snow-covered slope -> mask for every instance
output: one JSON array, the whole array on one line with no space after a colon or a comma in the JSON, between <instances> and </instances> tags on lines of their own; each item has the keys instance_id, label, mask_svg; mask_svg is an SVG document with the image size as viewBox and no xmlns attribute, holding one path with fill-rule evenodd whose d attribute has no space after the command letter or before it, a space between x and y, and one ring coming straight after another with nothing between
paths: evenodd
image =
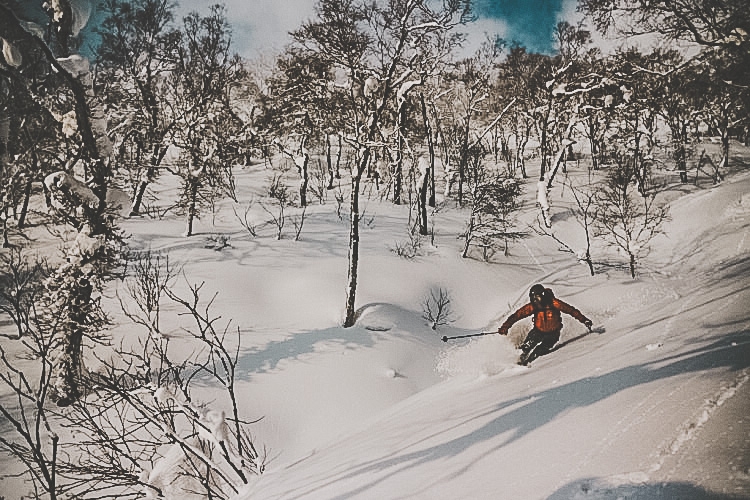
<instances>
[{"instance_id":1,"label":"snow-covered slope","mask_svg":"<svg viewBox=\"0 0 750 500\"><path fill-rule=\"evenodd\" d=\"M525 499L750 499L750 222L750 173L735 173L718 186L677 186L668 191L672 218L638 267L639 279L631 280L622 259L595 246L596 277L550 238L534 234L512 245L509 256L496 255L491 264L459 257L466 214L450 206L433 215L435 243L423 241L418 257L407 261L392 251L408 239L409 208L366 196L357 300L359 319L353 328L340 328L345 295L348 226L346 210L339 218L334 201L309 206L299 241L294 240L290 221L281 240L275 239L275 227L259 225L257 238L243 230L236 217L252 199L260 199L269 173L262 165L237 169L238 205L223 204L197 224L194 238L182 238L183 221L169 212L163 219L123 219L131 248L169 251L170 261L185 271L172 283L176 294L186 294L186 282L203 283L204 300L217 293L211 312L241 329L237 387L243 417L252 421L256 447L268 450L267 469L233 499ZM514 326L509 337L490 335L442 343L441 337L495 331L506 316L524 302L530 284L542 282L594 320L594 334L567 317L559 349L528 367L517 366L514 344L529 328L529 319ZM581 228L569 213L570 190L558 184L550 194L552 228L574 248L584 240ZM451 296L452 323L433 331L421 314L428 293L441 288ZM188 345L182 341L189 321L168 303L163 305L161 320L174 352ZM119 325L111 332L117 343L143 333L115 311L120 307L112 289L104 303ZM536 220L535 183L526 184L521 227ZM176 187L167 177L155 202L170 206ZM206 239L220 234L230 245L216 251ZM249 216L256 224L269 216L255 204ZM194 398L212 404L211 387L193 393ZM586 172L573 168L567 176L586 178Z\"/></svg>"},{"instance_id":2,"label":"snow-covered slope","mask_svg":"<svg viewBox=\"0 0 750 500\"><path fill-rule=\"evenodd\" d=\"M278 398L292 397L300 412L294 419L301 441L311 442L308 436L338 436L290 462L278 461L240 496L249 499L333 499L368 498L479 499L750 498L750 397L750 270L748 226L750 176L742 174L715 188L695 192L675 200L665 238L658 241L640 280L631 280L620 269L589 277L577 266L559 266L543 279L558 295L591 315L599 328L590 335L568 318L560 349L526 368L515 365L515 354L509 339L493 335L447 345L435 341L415 312L384 305L368 307L353 331L310 332L316 352L279 370L278 378L297 377L298 386L328 386L326 398L305 398L278 388ZM427 387L429 362L433 362L444 380ZM355 420L341 414L347 404L357 408ZM325 416L315 407L333 405L333 416ZM460 275L443 275L443 281L460 280ZM444 328L440 332L448 335L466 332ZM489 291L488 279L474 285ZM366 371L380 382L367 383ZM347 362L347 348L358 361ZM494 312L503 316L506 308L499 306ZM367 274L361 284L367 289Z\"/></svg>"}]
</instances>

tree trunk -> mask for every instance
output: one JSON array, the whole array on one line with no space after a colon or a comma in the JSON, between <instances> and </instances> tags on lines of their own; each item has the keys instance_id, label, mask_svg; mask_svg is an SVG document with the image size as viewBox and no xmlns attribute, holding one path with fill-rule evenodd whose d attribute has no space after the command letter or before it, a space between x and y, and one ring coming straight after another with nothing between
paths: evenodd
<instances>
[{"instance_id":1,"label":"tree trunk","mask_svg":"<svg viewBox=\"0 0 750 500\"><path fill-rule=\"evenodd\" d=\"M189 195L187 217L187 221L185 237L186 235L188 237L193 235L193 227L194 219L196 215L197 198L198 186L198 180L191 177L188 182L189 182Z\"/></svg>"},{"instance_id":2,"label":"tree trunk","mask_svg":"<svg viewBox=\"0 0 750 500\"><path fill-rule=\"evenodd\" d=\"M459 206L463 206L463 186L466 174L466 169L468 164L469 146L469 131L470 119L467 115L462 141L463 143L460 147L460 156L458 168L458 190L457 197Z\"/></svg>"},{"instance_id":3,"label":"tree trunk","mask_svg":"<svg viewBox=\"0 0 750 500\"><path fill-rule=\"evenodd\" d=\"M516 135L516 159L517 165L520 169L523 180L528 178L528 174L526 170L525 161L525 149L528 142L528 132L522 135L517 132Z\"/></svg>"},{"instance_id":4,"label":"tree trunk","mask_svg":"<svg viewBox=\"0 0 750 500\"><path fill-rule=\"evenodd\" d=\"M595 118L589 118L589 140L591 149L592 165L593 170L599 170L599 154L600 149L599 146L599 142L596 137L596 127L594 123Z\"/></svg>"},{"instance_id":5,"label":"tree trunk","mask_svg":"<svg viewBox=\"0 0 750 500\"><path fill-rule=\"evenodd\" d=\"M469 221L469 226L467 229L464 242L464 247L461 254L462 258L467 258L470 246L472 239L474 220L473 215Z\"/></svg>"},{"instance_id":6,"label":"tree trunk","mask_svg":"<svg viewBox=\"0 0 750 500\"><path fill-rule=\"evenodd\" d=\"M401 204L401 191L403 179L404 136L404 129L405 113L403 105L398 108L397 140L397 155L394 176L394 195L393 200L394 204L399 205Z\"/></svg>"},{"instance_id":7,"label":"tree trunk","mask_svg":"<svg viewBox=\"0 0 750 500\"><path fill-rule=\"evenodd\" d=\"M722 155L724 166L728 166L730 149L730 139L729 137L728 124L727 127L723 128L721 135Z\"/></svg>"},{"instance_id":8,"label":"tree trunk","mask_svg":"<svg viewBox=\"0 0 750 500\"><path fill-rule=\"evenodd\" d=\"M554 166L551 170L551 174L547 182L548 189L551 189L553 180L561 164L565 162L565 158L568 148L571 147L573 142L570 138L574 128L578 120L578 110L576 107L571 117L562 138L560 149L556 157Z\"/></svg>"},{"instance_id":9,"label":"tree trunk","mask_svg":"<svg viewBox=\"0 0 750 500\"><path fill-rule=\"evenodd\" d=\"M548 98L548 103L540 133L540 175L539 180L544 182L548 164L548 156L549 152L548 135L549 118L551 113L552 103L553 98L551 92Z\"/></svg>"},{"instance_id":10,"label":"tree trunk","mask_svg":"<svg viewBox=\"0 0 750 500\"><path fill-rule=\"evenodd\" d=\"M360 217L359 210L359 190L362 176L369 161L369 151L366 149L358 165L356 174L352 176L351 183L350 214L350 230L348 260L348 272L346 306L346 313L343 326L346 328L353 326L356 320L356 312L355 307L358 272L359 246L359 221Z\"/></svg>"},{"instance_id":11,"label":"tree trunk","mask_svg":"<svg viewBox=\"0 0 750 500\"><path fill-rule=\"evenodd\" d=\"M61 407L68 406L80 397L79 381L82 369L81 358L82 345L85 325L88 325L87 311L91 302L93 288L88 278L84 276L69 276L74 283L69 291L68 306L62 312L65 316L60 323L63 329L61 342L63 349L54 365L55 377L53 400ZM75 275L80 273L80 268L76 269Z\"/></svg>"},{"instance_id":12,"label":"tree trunk","mask_svg":"<svg viewBox=\"0 0 750 500\"><path fill-rule=\"evenodd\" d=\"M428 235L428 219L427 215L428 193L430 173L431 168L427 165L422 165L421 168L422 172L419 180L418 191L419 223L419 233L422 235ZM424 158L420 158L420 162L424 162Z\"/></svg>"},{"instance_id":13,"label":"tree trunk","mask_svg":"<svg viewBox=\"0 0 750 500\"><path fill-rule=\"evenodd\" d=\"M308 170L309 162L309 155L305 152L303 152L302 155L301 165L299 165L300 172L300 186L299 190L300 198L300 204L303 208L307 206L307 202L306 195L309 179L309 174Z\"/></svg>"},{"instance_id":14,"label":"tree trunk","mask_svg":"<svg viewBox=\"0 0 750 500\"><path fill-rule=\"evenodd\" d=\"M147 180L143 180L138 183L131 207L130 216L135 216L140 214L140 207L141 207L144 194L149 182Z\"/></svg>"},{"instance_id":15,"label":"tree trunk","mask_svg":"<svg viewBox=\"0 0 750 500\"><path fill-rule=\"evenodd\" d=\"M334 187L333 183L334 179L334 175L332 159L331 152L332 144L331 146L330 134L326 134L325 140L326 154L326 158L328 177L328 182L327 189L332 190Z\"/></svg>"},{"instance_id":16,"label":"tree trunk","mask_svg":"<svg viewBox=\"0 0 750 500\"><path fill-rule=\"evenodd\" d=\"M341 178L340 171L340 162L341 160L343 147L341 134L338 137L338 147L336 163L335 174L336 179L340 179Z\"/></svg>"},{"instance_id":17,"label":"tree trunk","mask_svg":"<svg viewBox=\"0 0 750 500\"><path fill-rule=\"evenodd\" d=\"M157 178L157 169L163 160L168 150L168 147L159 147L159 145L155 145L150 158L150 164L146 173L146 179L140 182L136 191L133 202L131 206L131 216L139 214L146 188L151 183Z\"/></svg>"},{"instance_id":18,"label":"tree trunk","mask_svg":"<svg viewBox=\"0 0 750 500\"><path fill-rule=\"evenodd\" d=\"M2 219L2 248L9 248L10 246L8 237L7 222L8 215L7 214L7 210L4 210L5 213L0 214L0 218Z\"/></svg>"},{"instance_id":19,"label":"tree trunk","mask_svg":"<svg viewBox=\"0 0 750 500\"><path fill-rule=\"evenodd\" d=\"M635 269L636 261L635 256L633 253L629 252L630 260L629 264L631 276L634 280L636 278L636 274Z\"/></svg>"},{"instance_id":20,"label":"tree trunk","mask_svg":"<svg viewBox=\"0 0 750 500\"><path fill-rule=\"evenodd\" d=\"M679 171L681 183L685 184L688 183L687 168L686 149L684 143L679 143L676 147L675 157L677 165L677 170Z\"/></svg>"},{"instance_id":21,"label":"tree trunk","mask_svg":"<svg viewBox=\"0 0 750 500\"><path fill-rule=\"evenodd\" d=\"M434 208L436 206L435 189L435 149L432 135L433 133L431 125L428 117L426 104L425 102L424 95L420 92L420 99L423 118L426 131L429 159L429 170L430 174L428 179L430 188L428 203L429 206Z\"/></svg>"},{"instance_id":22,"label":"tree trunk","mask_svg":"<svg viewBox=\"0 0 750 500\"><path fill-rule=\"evenodd\" d=\"M28 212L28 207L29 205L32 186L32 182L31 179L28 179L24 188L24 195L20 214L17 225L19 229L25 228L25 220L27 216Z\"/></svg>"}]
</instances>

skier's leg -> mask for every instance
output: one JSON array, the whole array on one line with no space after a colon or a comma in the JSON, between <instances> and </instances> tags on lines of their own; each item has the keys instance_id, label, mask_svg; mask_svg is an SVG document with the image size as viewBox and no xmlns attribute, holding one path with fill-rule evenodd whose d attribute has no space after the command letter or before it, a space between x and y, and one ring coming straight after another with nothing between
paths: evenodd
<instances>
[{"instance_id":1,"label":"skier's leg","mask_svg":"<svg viewBox=\"0 0 750 500\"><path fill-rule=\"evenodd\" d=\"M554 332L550 332L544 335L539 347L535 352L537 353L537 357L547 354L552 351L555 346L559 340L560 336L560 331L556 331Z\"/></svg>"},{"instance_id":2,"label":"skier's leg","mask_svg":"<svg viewBox=\"0 0 750 500\"><path fill-rule=\"evenodd\" d=\"M543 333L535 328L533 328L528 334L527 336L520 346L522 353L519 359L519 364L524 365L528 364L533 359L536 357L536 352L543 341L544 337Z\"/></svg>"},{"instance_id":3,"label":"skier's leg","mask_svg":"<svg viewBox=\"0 0 750 500\"><path fill-rule=\"evenodd\" d=\"M560 331L554 332L544 333L534 329L529 334L521 347L523 352L519 360L519 364L526 365L538 357L549 353L558 341L560 336Z\"/></svg>"},{"instance_id":4,"label":"skier's leg","mask_svg":"<svg viewBox=\"0 0 750 500\"><path fill-rule=\"evenodd\" d=\"M519 347L524 353L528 353L542 340L543 336L542 332L533 327L529 332L524 340Z\"/></svg>"}]
</instances>

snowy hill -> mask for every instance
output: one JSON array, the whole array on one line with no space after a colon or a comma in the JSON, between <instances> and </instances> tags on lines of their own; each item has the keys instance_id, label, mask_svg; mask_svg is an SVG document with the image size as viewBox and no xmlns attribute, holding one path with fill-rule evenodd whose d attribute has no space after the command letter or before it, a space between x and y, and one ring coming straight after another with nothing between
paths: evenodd
<instances>
[{"instance_id":1,"label":"snowy hill","mask_svg":"<svg viewBox=\"0 0 750 500\"><path fill-rule=\"evenodd\" d=\"M243 328L240 386L246 416L261 419L253 428L257 441L269 449L267 472L247 487L237 499L336 499L365 498L479 499L750 498L750 383L748 219L750 175L741 172L718 186L670 192L672 217L634 281L610 255L594 277L549 238L534 235L514 245L509 258L497 257L493 265L457 257L462 213L450 209L435 215L436 240L412 260L401 259L392 251L398 234L406 234L406 208L372 200L367 208L372 218L364 224L359 295L360 319L352 329L339 328L345 280L346 223L331 213L331 206L311 206L299 241L243 235L229 211L223 209L203 233L231 235L231 245L219 252L177 237L180 221L128 221L123 225L134 235L132 245L170 250L170 256L184 265L186 276L220 293L215 308ZM527 367L517 366L514 343L530 325L518 324L507 338L494 335L443 343L439 337L494 331L507 314L523 302L530 284L540 281L596 321L594 334L567 317L559 350ZM424 297L438 286L450 292L455 321L433 332L421 316ZM555 227L573 241L581 231L566 213L569 194L559 186L551 194ZM535 209L527 203L526 222L534 220ZM237 186L259 185L241 176Z\"/></svg>"},{"instance_id":2,"label":"snowy hill","mask_svg":"<svg viewBox=\"0 0 750 500\"><path fill-rule=\"evenodd\" d=\"M328 352L306 357L279 369L282 378L299 372L301 385L327 386L326 397L312 401L277 386L276 394L299 405L298 438L311 443L309 436L340 434L338 438L316 446L290 463L272 463L268 471L239 498L288 499L412 498L435 499L481 499L750 498L750 383L750 309L748 220L750 176L743 174L719 186L683 196L672 204L673 219L651 257L653 272L634 281L618 270L590 278L578 267L568 266L546 276L543 282L594 317L600 333L587 334L569 318L559 350L525 368L516 365L510 340L494 335L441 347L420 324L418 314L386 306L368 308L353 332L337 332L337 342L316 341L315 346L337 345L339 357ZM433 355L445 379L420 391L426 379L417 373ZM318 405L333 405L335 417L326 422L312 418ZM373 408L400 397L411 379L415 394L377 412ZM487 290L503 281L499 275L474 284ZM347 343L358 363L342 362ZM365 382L367 372L380 378L376 385ZM347 403L356 409L344 416Z\"/></svg>"},{"instance_id":3,"label":"snowy hill","mask_svg":"<svg viewBox=\"0 0 750 500\"><path fill-rule=\"evenodd\" d=\"M375 192L368 199L363 220L357 322L353 328L341 329L345 293L348 221L336 214L333 201L309 206L298 242L289 227L278 241L273 227L261 226L256 237L241 228L236 216L248 201L260 197L269 172L263 165L238 169L239 204L226 203L199 222L196 237L181 237L184 221L170 213L161 218L132 218L121 221L131 248L169 252L170 261L184 272L172 283L175 293L184 295L188 283L204 283L204 298L218 294L212 305L213 314L241 328L237 382L242 416L251 421L256 447L267 450L266 470L233 499L587 499L750 499L750 237L750 173L739 171L717 186L676 186L669 190L671 220L632 280L623 258L595 246L596 276L550 238L533 233L511 246L510 256L496 255L490 263L459 257L466 213L449 206L434 215L435 243L424 241L415 259L402 259L392 250L408 237L409 208L381 201ZM495 331L508 314L525 302L530 284L541 282L595 321L593 334L567 316L558 350L526 367L518 366L515 345L530 327L530 319L518 323L507 337L491 335L442 342L440 338ZM569 189L559 184L550 192L554 229L574 247L581 244L581 229L568 210L572 202ZM434 331L423 317L423 305L432 290L449 292L452 321ZM190 349L183 329L192 327L174 305L164 304L161 322L174 350ZM121 314L114 288L124 286L116 280L104 301L119 326L110 331L116 342L143 334ZM521 227L536 221L535 182L526 182ZM167 206L175 197L175 186L165 179L156 198ZM211 406L213 389L206 385L192 395ZM269 215L256 207L250 215L256 222ZM0 494L7 496L11 482L0 482ZM228 245L212 245L220 235Z\"/></svg>"}]
</instances>

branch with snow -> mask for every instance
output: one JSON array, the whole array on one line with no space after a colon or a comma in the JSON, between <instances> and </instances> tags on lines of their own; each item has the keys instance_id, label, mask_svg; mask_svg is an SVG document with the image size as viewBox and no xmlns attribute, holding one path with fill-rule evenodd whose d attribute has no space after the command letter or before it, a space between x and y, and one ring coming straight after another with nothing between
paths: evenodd
<instances>
[{"instance_id":1,"label":"branch with snow","mask_svg":"<svg viewBox=\"0 0 750 500\"><path fill-rule=\"evenodd\" d=\"M550 205L548 199L548 189L546 181L541 181L537 183L537 203L541 210L541 211L545 226L548 228L552 227L551 221L549 213L550 209Z\"/></svg>"}]
</instances>

